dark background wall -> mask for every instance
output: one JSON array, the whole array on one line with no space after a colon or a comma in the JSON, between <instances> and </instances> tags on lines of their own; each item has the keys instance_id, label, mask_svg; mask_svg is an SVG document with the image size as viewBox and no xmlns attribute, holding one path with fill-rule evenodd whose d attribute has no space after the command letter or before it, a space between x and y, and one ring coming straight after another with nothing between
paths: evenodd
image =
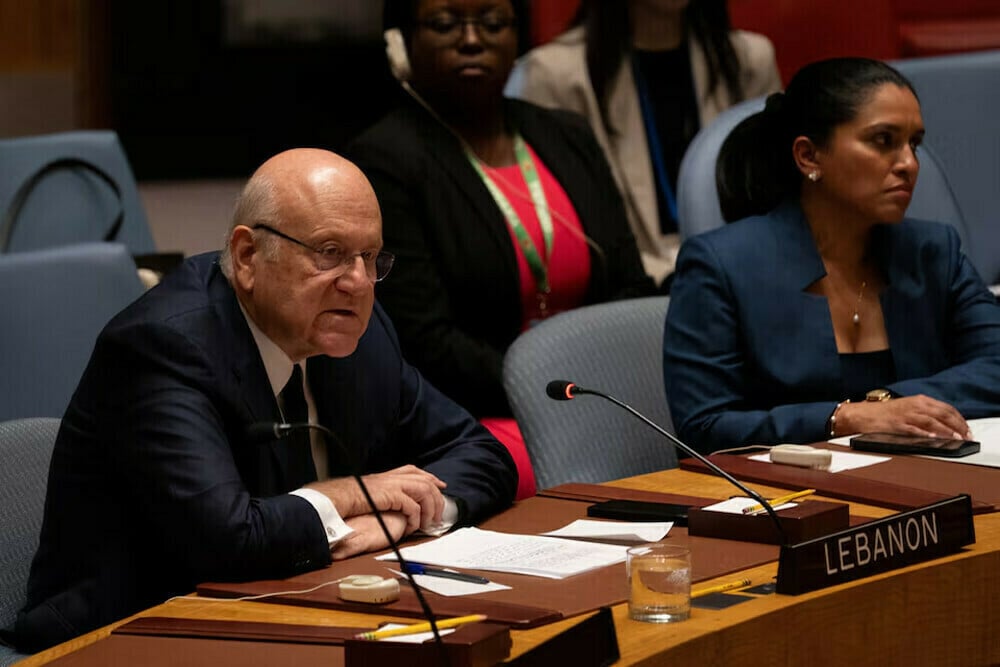
<instances>
[{"instance_id":1,"label":"dark background wall","mask_svg":"<svg viewBox=\"0 0 1000 667\"><path fill-rule=\"evenodd\" d=\"M294 35L266 33L235 41L227 28L224 3L199 0L113 1L108 24L109 54L110 125L119 132L138 179L243 177L273 153L293 146L317 146L337 150L391 107L400 90L386 68L380 32L367 24L345 32L297 40Z\"/></svg>"}]
</instances>

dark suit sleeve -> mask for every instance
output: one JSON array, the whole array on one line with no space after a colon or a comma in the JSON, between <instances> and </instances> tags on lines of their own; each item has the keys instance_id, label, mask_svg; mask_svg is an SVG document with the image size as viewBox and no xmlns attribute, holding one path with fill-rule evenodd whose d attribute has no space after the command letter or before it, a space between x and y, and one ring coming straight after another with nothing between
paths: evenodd
<instances>
[{"instance_id":1,"label":"dark suit sleeve","mask_svg":"<svg viewBox=\"0 0 1000 667\"><path fill-rule=\"evenodd\" d=\"M1000 414L1000 307L960 248L960 241L956 231L948 226L943 247L932 249L941 252L945 259L929 264L942 266L941 283L947 286L947 295L942 300L945 304L947 355L950 367L928 377L905 380L891 384L888 388L896 394L904 396L925 394L953 405L966 418L992 417ZM922 324L914 322L909 335L918 335Z\"/></svg>"},{"instance_id":2,"label":"dark suit sleeve","mask_svg":"<svg viewBox=\"0 0 1000 667\"><path fill-rule=\"evenodd\" d=\"M262 578L317 568L330 562L328 544L319 516L308 502L296 496L253 497L248 491L235 464L233 448L250 446L227 433L219 406L226 403L214 395L220 385L202 351L178 331L161 324L132 325L107 337L97 348L92 368L115 369L102 382L104 395L91 398L105 403L99 411L109 434L107 445L108 465L123 471L121 479L139 509L137 531L157 531L151 537L178 568L193 573L197 580L220 578Z\"/></svg>"},{"instance_id":3,"label":"dark suit sleeve","mask_svg":"<svg viewBox=\"0 0 1000 667\"><path fill-rule=\"evenodd\" d=\"M684 244L679 257L664 334L664 366L665 386L672 417L682 440L702 453L754 443L813 442L826 439L825 424L836 402L820 402L780 405L768 410L748 408L748 375L751 371L745 352L736 303L727 273L720 264L709 243L702 238L694 237Z\"/></svg>"},{"instance_id":4,"label":"dark suit sleeve","mask_svg":"<svg viewBox=\"0 0 1000 667\"><path fill-rule=\"evenodd\" d=\"M398 343L392 326L384 312L376 308L370 329L377 324L383 328L395 355L394 366L399 374L398 422L393 433L395 459L390 465L412 463L434 474L448 485L443 492L457 500L460 511L459 524L473 524L508 506L513 500L517 485L516 467L507 449L462 407L439 391L399 355ZM380 351L384 365L391 353L387 348Z\"/></svg>"}]
</instances>

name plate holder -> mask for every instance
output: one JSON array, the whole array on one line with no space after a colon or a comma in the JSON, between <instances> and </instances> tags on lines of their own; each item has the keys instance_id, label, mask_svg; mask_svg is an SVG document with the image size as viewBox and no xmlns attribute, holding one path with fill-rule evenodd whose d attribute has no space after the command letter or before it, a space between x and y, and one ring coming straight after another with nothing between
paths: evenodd
<instances>
[{"instance_id":1,"label":"name plate holder","mask_svg":"<svg viewBox=\"0 0 1000 667\"><path fill-rule=\"evenodd\" d=\"M976 542L970 495L963 494L942 501L861 524L838 532L799 543L781 547L776 587L777 593L795 595L863 578L957 552L965 546Z\"/></svg>"}]
</instances>

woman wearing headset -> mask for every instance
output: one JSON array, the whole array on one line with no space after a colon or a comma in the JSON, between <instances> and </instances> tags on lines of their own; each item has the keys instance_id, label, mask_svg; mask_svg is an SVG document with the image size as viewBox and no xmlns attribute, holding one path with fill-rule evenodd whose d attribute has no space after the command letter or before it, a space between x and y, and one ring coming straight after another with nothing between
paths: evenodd
<instances>
[{"instance_id":1,"label":"woman wearing headset","mask_svg":"<svg viewBox=\"0 0 1000 667\"><path fill-rule=\"evenodd\" d=\"M503 98L503 89L518 51L518 27L524 15L521 3L508 0L388 0L385 6L385 26L399 30L388 34L391 68L413 97L359 137L347 151L370 179L382 208L384 245L397 256L393 279L380 284L377 296L398 328L404 354L438 388L471 411L511 448L522 474L519 498L532 493L534 483L502 384L502 359L509 344L534 322L558 312L589 303L650 294L653 287L643 271L624 208L603 154L582 118Z\"/></svg>"}]
</instances>

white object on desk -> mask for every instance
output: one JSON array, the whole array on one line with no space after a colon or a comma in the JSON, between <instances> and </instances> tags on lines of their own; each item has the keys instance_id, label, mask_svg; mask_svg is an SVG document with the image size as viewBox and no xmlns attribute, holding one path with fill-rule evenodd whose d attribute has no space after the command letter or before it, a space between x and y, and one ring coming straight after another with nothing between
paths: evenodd
<instances>
[{"instance_id":1,"label":"white object on desk","mask_svg":"<svg viewBox=\"0 0 1000 667\"><path fill-rule=\"evenodd\" d=\"M890 457L880 456L868 454L862 454L851 452L832 451L832 457L829 472L835 473L876 464L890 460ZM770 463L769 453L754 455L748 458L752 460ZM840 444L834 441L830 441L836 444Z\"/></svg>"},{"instance_id":2,"label":"white object on desk","mask_svg":"<svg viewBox=\"0 0 1000 667\"><path fill-rule=\"evenodd\" d=\"M625 561L627 547L544 536L509 534L466 527L434 540L401 549L403 559L435 566L506 572L556 579L563 578ZM391 553L377 556L376 560L391 561L395 556Z\"/></svg>"},{"instance_id":3,"label":"white object on desk","mask_svg":"<svg viewBox=\"0 0 1000 667\"><path fill-rule=\"evenodd\" d=\"M807 445L791 444L780 444L772 447L768 454L770 462L820 470L829 470L832 460L832 453L828 450L815 448Z\"/></svg>"},{"instance_id":4,"label":"white object on desk","mask_svg":"<svg viewBox=\"0 0 1000 667\"><path fill-rule=\"evenodd\" d=\"M424 632L420 633L393 636L383 639L387 641L418 644L422 644L434 638L433 632ZM388 623L379 627L379 630L386 630L406 627L406 624L392 623ZM443 629L439 628L439 635L443 637L456 631L454 628Z\"/></svg>"},{"instance_id":5,"label":"white object on desk","mask_svg":"<svg viewBox=\"0 0 1000 667\"><path fill-rule=\"evenodd\" d=\"M657 542L667 535L674 522L617 522L580 519L572 522L561 528L542 534L549 536L571 538L579 538L599 540L603 539L618 542L627 542L642 543Z\"/></svg>"},{"instance_id":6,"label":"white object on desk","mask_svg":"<svg viewBox=\"0 0 1000 667\"><path fill-rule=\"evenodd\" d=\"M743 510L759 504L757 500L745 497L734 497L702 508L700 509L704 510L743 515ZM776 511L796 507L798 503L790 502L772 507Z\"/></svg>"}]
</instances>

